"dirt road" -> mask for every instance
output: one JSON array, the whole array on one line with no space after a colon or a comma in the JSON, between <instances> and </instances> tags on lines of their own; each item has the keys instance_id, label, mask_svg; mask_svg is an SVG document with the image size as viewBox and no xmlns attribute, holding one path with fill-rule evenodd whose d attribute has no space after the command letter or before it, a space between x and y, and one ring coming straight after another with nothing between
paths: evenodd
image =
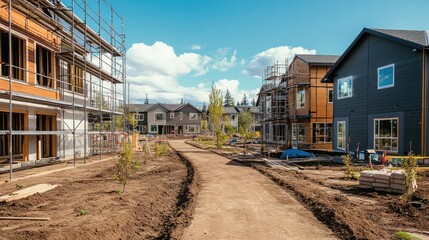
<instances>
[{"instance_id":1,"label":"dirt road","mask_svg":"<svg viewBox=\"0 0 429 240\"><path fill-rule=\"evenodd\" d=\"M191 146L181 141L170 141L171 146L192 161L200 178L200 190L196 200L196 206L191 225L184 230L183 239L336 239L335 235L325 226L319 222L315 217L291 196L266 177L251 168L242 166L216 154Z\"/></svg>"}]
</instances>

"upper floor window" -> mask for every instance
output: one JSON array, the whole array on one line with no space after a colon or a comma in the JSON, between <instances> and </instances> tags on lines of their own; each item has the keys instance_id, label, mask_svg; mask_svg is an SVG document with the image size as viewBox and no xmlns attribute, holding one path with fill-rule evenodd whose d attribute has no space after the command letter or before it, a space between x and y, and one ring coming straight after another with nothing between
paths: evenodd
<instances>
[{"instance_id":1,"label":"upper floor window","mask_svg":"<svg viewBox=\"0 0 429 240\"><path fill-rule=\"evenodd\" d=\"M305 90L299 90L297 93L297 101L296 105L297 109L303 108L305 105Z\"/></svg>"},{"instance_id":2,"label":"upper floor window","mask_svg":"<svg viewBox=\"0 0 429 240\"><path fill-rule=\"evenodd\" d=\"M72 67L74 66L71 64L69 64L68 67L68 89L77 93L82 93L83 95L84 81L84 77L83 70L76 66Z\"/></svg>"},{"instance_id":3,"label":"upper floor window","mask_svg":"<svg viewBox=\"0 0 429 240\"><path fill-rule=\"evenodd\" d=\"M26 50L25 46L26 44L25 40L23 40L15 36L12 36L11 50L12 54L11 64L12 66L12 78L17 80L21 80L26 81ZM1 67L0 70L0 75L5 77L9 77L9 68L8 64L10 59L9 58L9 33L1 31L0 36L0 47L1 45L0 53L1 51L0 58Z\"/></svg>"},{"instance_id":4,"label":"upper floor window","mask_svg":"<svg viewBox=\"0 0 429 240\"><path fill-rule=\"evenodd\" d=\"M137 120L142 121L144 120L144 114L134 114L134 118Z\"/></svg>"},{"instance_id":5,"label":"upper floor window","mask_svg":"<svg viewBox=\"0 0 429 240\"><path fill-rule=\"evenodd\" d=\"M175 115L174 113L170 113L170 119L172 119L176 116Z\"/></svg>"},{"instance_id":6,"label":"upper floor window","mask_svg":"<svg viewBox=\"0 0 429 240\"><path fill-rule=\"evenodd\" d=\"M394 86L394 64L392 64L378 68L378 82L377 89L382 89L392 87Z\"/></svg>"},{"instance_id":7,"label":"upper floor window","mask_svg":"<svg viewBox=\"0 0 429 240\"><path fill-rule=\"evenodd\" d=\"M54 88L53 67L53 52L41 46L37 45L36 50L36 75L37 83L40 85L51 88Z\"/></svg>"},{"instance_id":8,"label":"upper floor window","mask_svg":"<svg viewBox=\"0 0 429 240\"><path fill-rule=\"evenodd\" d=\"M166 120L166 116L165 116L166 114L165 113L157 112L155 114L155 120L157 121L161 121Z\"/></svg>"},{"instance_id":9,"label":"upper floor window","mask_svg":"<svg viewBox=\"0 0 429 240\"><path fill-rule=\"evenodd\" d=\"M328 103L333 103L333 89L328 89Z\"/></svg>"},{"instance_id":10,"label":"upper floor window","mask_svg":"<svg viewBox=\"0 0 429 240\"><path fill-rule=\"evenodd\" d=\"M189 116L190 120L197 120L198 118L198 113L190 113Z\"/></svg>"},{"instance_id":11,"label":"upper floor window","mask_svg":"<svg viewBox=\"0 0 429 240\"><path fill-rule=\"evenodd\" d=\"M338 80L337 99L352 97L353 89L353 81L352 76L347 77L343 78L342 78Z\"/></svg>"}]
</instances>

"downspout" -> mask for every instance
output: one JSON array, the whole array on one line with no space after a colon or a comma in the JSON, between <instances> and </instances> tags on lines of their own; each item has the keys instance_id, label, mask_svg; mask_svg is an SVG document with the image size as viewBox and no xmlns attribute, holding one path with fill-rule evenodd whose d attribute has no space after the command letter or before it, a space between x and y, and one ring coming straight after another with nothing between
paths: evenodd
<instances>
[{"instance_id":1,"label":"downspout","mask_svg":"<svg viewBox=\"0 0 429 240\"><path fill-rule=\"evenodd\" d=\"M421 138L421 152L422 156L426 156L426 137L427 139L426 132L426 83L426 53L425 48L423 48L423 52L422 71L422 109Z\"/></svg>"}]
</instances>

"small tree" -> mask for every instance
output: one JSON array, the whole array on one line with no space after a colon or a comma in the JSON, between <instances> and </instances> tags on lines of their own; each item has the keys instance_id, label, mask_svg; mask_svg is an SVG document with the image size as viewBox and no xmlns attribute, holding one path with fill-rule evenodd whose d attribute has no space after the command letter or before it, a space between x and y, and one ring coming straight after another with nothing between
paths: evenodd
<instances>
[{"instance_id":1,"label":"small tree","mask_svg":"<svg viewBox=\"0 0 429 240\"><path fill-rule=\"evenodd\" d=\"M248 111L243 111L239 113L238 118L238 125L239 131L242 136L245 140L244 142L244 146L243 153L246 153L246 145L247 139L251 137L251 132L249 132L249 128L254 122L254 120L252 114Z\"/></svg>"},{"instance_id":2,"label":"small tree","mask_svg":"<svg viewBox=\"0 0 429 240\"><path fill-rule=\"evenodd\" d=\"M222 104L223 102L223 98L221 94L221 91L217 89L214 83L213 82L211 92L209 96L209 101L210 101L208 109L209 114L213 132L215 134L216 138L216 144L219 149L223 146L223 139L221 127L222 123L223 108Z\"/></svg>"},{"instance_id":3,"label":"small tree","mask_svg":"<svg viewBox=\"0 0 429 240\"><path fill-rule=\"evenodd\" d=\"M117 179L123 184L123 188L122 192L125 192L125 188L128 181L132 172L136 170L140 167L140 162L133 159L134 153L130 145L131 144L124 143L123 148L119 156L119 159L116 165L116 172L113 176Z\"/></svg>"},{"instance_id":4,"label":"small tree","mask_svg":"<svg viewBox=\"0 0 429 240\"><path fill-rule=\"evenodd\" d=\"M404 170L405 174L406 187L406 191L403 197L405 201L409 201L414 191L416 186L417 176L417 160L411 151L408 155L408 158L404 158L402 162L401 168Z\"/></svg>"},{"instance_id":5,"label":"small tree","mask_svg":"<svg viewBox=\"0 0 429 240\"><path fill-rule=\"evenodd\" d=\"M201 129L203 134L205 134L207 131L207 119L206 121L205 119L201 121Z\"/></svg>"}]
</instances>

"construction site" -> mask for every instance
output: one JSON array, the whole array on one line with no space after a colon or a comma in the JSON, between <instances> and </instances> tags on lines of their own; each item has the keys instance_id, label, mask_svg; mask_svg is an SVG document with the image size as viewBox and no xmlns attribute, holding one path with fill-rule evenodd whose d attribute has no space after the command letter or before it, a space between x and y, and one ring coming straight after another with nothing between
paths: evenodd
<instances>
[{"instance_id":1,"label":"construction site","mask_svg":"<svg viewBox=\"0 0 429 240\"><path fill-rule=\"evenodd\" d=\"M11 175L13 168L28 165L35 165L41 162L62 159L85 159L89 156L100 155L114 151L125 129L125 125L121 121L124 114L125 94L125 53L126 49L123 18L104 0L96 1L74 0L64 1L32 0L27 1L23 0L7 1L2 0L0 10L1 52L0 89L0 171L10 170Z\"/></svg>"},{"instance_id":2,"label":"construction site","mask_svg":"<svg viewBox=\"0 0 429 240\"><path fill-rule=\"evenodd\" d=\"M322 55L301 55L295 56L291 63L275 63L274 65L266 67L263 82L259 96L260 105L262 109L262 129L263 140L276 148L296 147L304 149L332 150L332 107L333 88L332 84L320 83L320 81L329 69L335 62L338 56Z\"/></svg>"}]
</instances>

